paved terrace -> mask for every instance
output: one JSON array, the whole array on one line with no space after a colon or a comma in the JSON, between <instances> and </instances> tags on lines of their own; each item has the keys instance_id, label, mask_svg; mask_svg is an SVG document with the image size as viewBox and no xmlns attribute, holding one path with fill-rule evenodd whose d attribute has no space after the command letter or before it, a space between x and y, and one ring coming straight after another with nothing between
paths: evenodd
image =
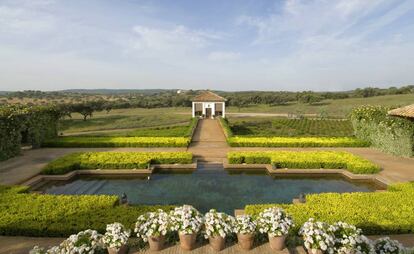
<instances>
[{"instance_id":1,"label":"paved terrace","mask_svg":"<svg viewBox=\"0 0 414 254\"><path fill-rule=\"evenodd\" d=\"M54 246L57 245L65 239L61 238L47 238L25 237L10 237L0 236L0 254L26 254L36 245L44 247ZM306 251L301 246L281 251L272 251L267 243L259 246L255 246L251 251L245 251L239 248L237 244L230 245L220 252L222 254L235 254L239 253L252 254L287 254L289 253L306 254ZM158 253L163 254L180 254L184 253L199 254L204 254L217 253L210 248L208 244L202 245L191 251L185 251L181 250L178 244L173 246L168 246L163 250L159 252L152 252L148 250L142 250L130 249L129 253L140 254ZM412 235L395 235L390 238L400 241L406 247L414 247L414 240ZM368 237L375 240L378 236L372 236Z\"/></svg>"}]
</instances>

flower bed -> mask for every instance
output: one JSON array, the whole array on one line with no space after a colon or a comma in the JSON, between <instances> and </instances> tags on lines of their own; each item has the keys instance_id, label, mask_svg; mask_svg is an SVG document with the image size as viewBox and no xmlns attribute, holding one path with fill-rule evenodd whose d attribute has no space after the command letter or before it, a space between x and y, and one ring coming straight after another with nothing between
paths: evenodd
<instances>
[{"instance_id":1,"label":"flower bed","mask_svg":"<svg viewBox=\"0 0 414 254\"><path fill-rule=\"evenodd\" d=\"M345 169L353 173L359 174L376 173L380 170L379 166L365 159L347 152L327 151L268 151L264 152L230 152L226 155L230 164L271 164L276 168L314 169L326 168L329 169Z\"/></svg>"},{"instance_id":2,"label":"flower bed","mask_svg":"<svg viewBox=\"0 0 414 254\"><path fill-rule=\"evenodd\" d=\"M275 204L247 205L245 209L246 213L256 218L259 214L267 208L276 206L284 208L286 212L292 216L296 225L303 225L310 217L330 223L338 221L343 221L354 225L362 229L365 234L387 234L414 233L414 198L414 184L410 184L402 184L391 186L387 192L361 193L353 193L339 194L335 193L313 194L306 196L306 203L302 204ZM295 232L299 230L299 226L295 226Z\"/></svg>"},{"instance_id":3,"label":"flower bed","mask_svg":"<svg viewBox=\"0 0 414 254\"><path fill-rule=\"evenodd\" d=\"M247 137L235 136L233 137L229 137L227 141L228 141L229 145L235 147L364 147L369 146L369 143L352 137Z\"/></svg>"},{"instance_id":4,"label":"flower bed","mask_svg":"<svg viewBox=\"0 0 414 254\"><path fill-rule=\"evenodd\" d=\"M188 152L81 152L67 155L50 162L42 171L42 173L51 175L56 174L63 174L74 170L91 169L142 169L147 168L150 163L155 164L173 164L177 163L182 164L192 164L192 154Z\"/></svg>"},{"instance_id":5,"label":"flower bed","mask_svg":"<svg viewBox=\"0 0 414 254\"><path fill-rule=\"evenodd\" d=\"M54 139L44 141L42 144L43 147L187 147L191 139L187 137L97 137L79 136L77 137L61 137Z\"/></svg>"},{"instance_id":6,"label":"flower bed","mask_svg":"<svg viewBox=\"0 0 414 254\"><path fill-rule=\"evenodd\" d=\"M105 195L44 195L24 193L26 187L4 187L0 186L0 235L39 236L62 236L66 237L77 232L92 228L104 234L107 224L117 221L129 228L132 228L138 216L147 212L156 211L160 209L167 211L173 209L173 206L118 206L118 197Z\"/></svg>"}]
</instances>

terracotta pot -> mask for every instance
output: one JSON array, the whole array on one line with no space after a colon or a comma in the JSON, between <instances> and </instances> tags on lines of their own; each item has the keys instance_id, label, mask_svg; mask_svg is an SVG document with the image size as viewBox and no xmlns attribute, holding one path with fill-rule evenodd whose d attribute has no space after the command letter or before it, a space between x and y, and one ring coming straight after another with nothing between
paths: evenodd
<instances>
[{"instance_id":1,"label":"terracotta pot","mask_svg":"<svg viewBox=\"0 0 414 254\"><path fill-rule=\"evenodd\" d=\"M148 238L149 248L152 251L158 251L162 250L164 246L165 238L164 236L153 236Z\"/></svg>"},{"instance_id":2,"label":"terracotta pot","mask_svg":"<svg viewBox=\"0 0 414 254\"><path fill-rule=\"evenodd\" d=\"M285 246L286 235L282 236L279 236L273 237L269 235L269 244L271 249L274 250L282 250L286 247Z\"/></svg>"},{"instance_id":3,"label":"terracotta pot","mask_svg":"<svg viewBox=\"0 0 414 254\"><path fill-rule=\"evenodd\" d=\"M195 245L196 239L197 234L195 233L191 234L179 234L180 243L180 247L184 250L190 250L194 249Z\"/></svg>"},{"instance_id":4,"label":"terracotta pot","mask_svg":"<svg viewBox=\"0 0 414 254\"><path fill-rule=\"evenodd\" d=\"M253 248L254 238L254 234L239 234L241 233L237 234L238 242L240 247L244 250L249 250Z\"/></svg>"},{"instance_id":5,"label":"terracotta pot","mask_svg":"<svg viewBox=\"0 0 414 254\"><path fill-rule=\"evenodd\" d=\"M213 237L209 237L209 240L211 248L215 251L220 251L224 249L225 245L225 238L224 238L220 236L211 236Z\"/></svg>"},{"instance_id":6,"label":"terracotta pot","mask_svg":"<svg viewBox=\"0 0 414 254\"><path fill-rule=\"evenodd\" d=\"M315 252L312 252L312 249L307 249L307 252L310 254L323 254L323 251L319 249L315 250Z\"/></svg>"},{"instance_id":7,"label":"terracotta pot","mask_svg":"<svg viewBox=\"0 0 414 254\"><path fill-rule=\"evenodd\" d=\"M115 248L107 248L108 254L127 254L128 252L128 246L124 245L117 251Z\"/></svg>"}]
</instances>

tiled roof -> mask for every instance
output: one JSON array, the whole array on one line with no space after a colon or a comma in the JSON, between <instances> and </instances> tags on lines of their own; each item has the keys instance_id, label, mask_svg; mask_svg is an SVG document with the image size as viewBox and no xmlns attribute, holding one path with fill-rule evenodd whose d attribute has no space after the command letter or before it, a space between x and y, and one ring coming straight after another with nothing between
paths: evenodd
<instances>
[{"instance_id":1,"label":"tiled roof","mask_svg":"<svg viewBox=\"0 0 414 254\"><path fill-rule=\"evenodd\" d=\"M226 99L210 91L204 91L200 93L200 94L193 98L192 102L222 102L226 101Z\"/></svg>"},{"instance_id":2,"label":"tiled roof","mask_svg":"<svg viewBox=\"0 0 414 254\"><path fill-rule=\"evenodd\" d=\"M388 111L388 113L389 115L398 116L414 118L414 104L412 104L407 106L395 109Z\"/></svg>"}]
</instances>

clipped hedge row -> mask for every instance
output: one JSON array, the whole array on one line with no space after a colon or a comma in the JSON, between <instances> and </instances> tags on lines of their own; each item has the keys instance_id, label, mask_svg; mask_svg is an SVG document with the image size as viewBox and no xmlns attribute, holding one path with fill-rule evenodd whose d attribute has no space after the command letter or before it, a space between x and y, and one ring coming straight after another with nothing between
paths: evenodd
<instances>
[{"instance_id":1,"label":"clipped hedge row","mask_svg":"<svg viewBox=\"0 0 414 254\"><path fill-rule=\"evenodd\" d=\"M88 169L142 169L147 168L149 164L173 164L177 163L182 164L188 164L192 163L192 153L186 152L80 152L78 153L74 153L64 156L53 161L48 164L43 168L42 173L51 175L62 174L75 170Z\"/></svg>"},{"instance_id":2,"label":"clipped hedge row","mask_svg":"<svg viewBox=\"0 0 414 254\"><path fill-rule=\"evenodd\" d=\"M350 137L245 137L236 136L228 138L228 142L230 146L237 147L364 147L369 146L369 143L356 138Z\"/></svg>"},{"instance_id":3,"label":"clipped hedge row","mask_svg":"<svg viewBox=\"0 0 414 254\"><path fill-rule=\"evenodd\" d=\"M47 140L41 144L44 147L185 147L189 145L190 139L187 137L100 137L76 136L74 137L60 137L55 139Z\"/></svg>"},{"instance_id":4,"label":"clipped hedge row","mask_svg":"<svg viewBox=\"0 0 414 254\"><path fill-rule=\"evenodd\" d=\"M26 188L18 187L0 187L0 235L39 236L61 236L66 237L71 234L91 228L98 230L100 233L104 233L106 225L115 221L122 223L132 229L138 216L147 212L162 209L168 211L174 208L171 206L118 206L118 197L105 195L50 195L22 193Z\"/></svg>"},{"instance_id":5,"label":"clipped hedge row","mask_svg":"<svg viewBox=\"0 0 414 254\"><path fill-rule=\"evenodd\" d=\"M383 106L361 106L353 110L351 114L351 120L356 136L361 139L371 143L375 147L385 152L399 156L405 156L407 157L414 156L414 121L394 116L390 116L386 113L391 109Z\"/></svg>"},{"instance_id":6,"label":"clipped hedge row","mask_svg":"<svg viewBox=\"0 0 414 254\"><path fill-rule=\"evenodd\" d=\"M230 164L240 164L244 163L249 164L271 164L276 168L312 169L318 169L322 168L331 169L346 169L351 172L357 174L371 174L376 173L380 170L379 166L363 158L348 152L330 151L267 151L265 152L229 152L227 157Z\"/></svg>"},{"instance_id":7,"label":"clipped hedge row","mask_svg":"<svg viewBox=\"0 0 414 254\"><path fill-rule=\"evenodd\" d=\"M246 213L257 217L260 212L267 208L276 206L284 208L294 219L296 227L296 234L301 225L310 218L331 223L342 221L355 225L363 230L363 234L389 234L414 233L414 184L400 184L396 186L391 186L387 192L357 193L348 193L340 194L336 193L312 194L306 196L306 203L302 204L273 204L247 205L245 208Z\"/></svg>"},{"instance_id":8,"label":"clipped hedge row","mask_svg":"<svg viewBox=\"0 0 414 254\"><path fill-rule=\"evenodd\" d=\"M224 118L220 117L219 120L220 124L227 139L227 140L233 136L233 133L231 129L227 118Z\"/></svg>"}]
</instances>

